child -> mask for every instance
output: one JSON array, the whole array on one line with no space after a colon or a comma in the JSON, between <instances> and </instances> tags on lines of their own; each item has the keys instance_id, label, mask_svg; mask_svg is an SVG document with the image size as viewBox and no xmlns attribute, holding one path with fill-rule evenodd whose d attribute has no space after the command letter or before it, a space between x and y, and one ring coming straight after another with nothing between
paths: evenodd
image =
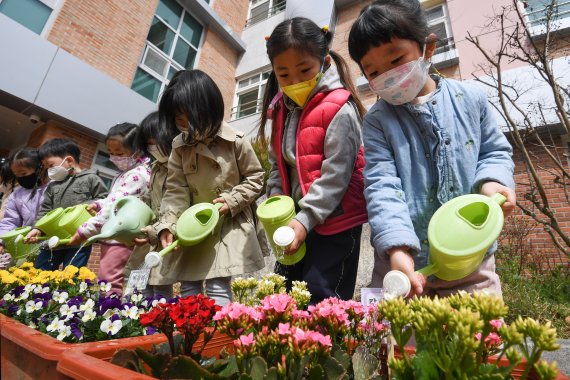
<instances>
[{"instance_id":1,"label":"child","mask_svg":"<svg viewBox=\"0 0 570 380\"><path fill-rule=\"evenodd\" d=\"M0 159L0 220L3 219L8 199L10 195L14 189L16 185L16 178L14 174L10 168L10 160L4 157Z\"/></svg>"},{"instance_id":2,"label":"child","mask_svg":"<svg viewBox=\"0 0 570 380\"><path fill-rule=\"evenodd\" d=\"M258 136L265 142L265 128L268 117L272 120L271 148L268 154L272 165L267 186L268 196L283 194L290 195L294 200L299 212L289 225L295 232L295 238L288 253L294 253L305 241L307 254L300 262L292 266L276 265L276 271L287 278L289 287L293 280L306 281L312 295L311 303L315 304L328 297L353 298L359 259L362 224L367 221L362 174L364 164L360 125L364 109L355 94L354 88L348 75L345 61L328 47L333 36L326 26L322 29L309 19L296 17L284 21L276 27L267 41L267 51L273 70L268 79Z\"/></svg>"},{"instance_id":3,"label":"child","mask_svg":"<svg viewBox=\"0 0 570 380\"><path fill-rule=\"evenodd\" d=\"M48 181L42 168L38 150L34 148L23 148L18 151L8 160L11 171L15 177L17 182L20 186L11 193L6 202L6 209L5 214L0 223L0 236L18 227L27 226L33 226L41 206ZM10 252L5 251L0 239L0 269L4 269L12 264Z\"/></svg>"},{"instance_id":4,"label":"child","mask_svg":"<svg viewBox=\"0 0 570 380\"><path fill-rule=\"evenodd\" d=\"M160 204L163 196L166 190L166 181L168 170L168 160L172 147L172 142L177 134L177 129L160 128L158 111L154 111L145 117L138 128L135 142L137 149L151 156L155 159L151 166L152 170L150 178L149 189L150 198L148 203L156 216L160 215ZM152 269L149 278L148 285L142 292L145 297L151 297L157 295L161 295L169 298L173 298L173 292L172 285L174 281L161 275L161 266ZM152 234L148 238L136 242L144 244L135 247L124 269L124 278L128 278L131 271L139 268L143 262L146 255L150 250L151 246L156 248L159 243L156 235ZM150 242L150 246L145 244ZM149 232L153 232L151 228Z\"/></svg>"},{"instance_id":5,"label":"child","mask_svg":"<svg viewBox=\"0 0 570 380\"><path fill-rule=\"evenodd\" d=\"M224 107L223 99L219 88L207 74L198 70L183 70L175 74L163 94L159 106L160 121L171 130L178 128L181 132L174 140L168 164L168 175L160 212L160 221L155 227L163 247L172 242L177 220L181 213L194 204L205 202L222 203L220 220L213 234L201 243L167 255L162 266L162 274L169 278L181 281L181 296L201 293L203 280L205 280L207 295L223 306L231 301L230 276L256 271L264 267L264 262L256 232L252 205L262 189L264 172L250 143L241 132L236 131L223 121Z\"/></svg>"},{"instance_id":6,"label":"child","mask_svg":"<svg viewBox=\"0 0 570 380\"><path fill-rule=\"evenodd\" d=\"M496 193L504 194L508 200L501 206L506 216L513 210L516 200L513 177L514 164L511 158L512 149L493 118L493 113L483 92L471 84L428 75L429 60L435 49L435 35L428 35L425 13L417 0L382 0L365 7L352 27L349 36L349 52L369 81L371 90L381 98L364 117L363 130L366 156L365 179L365 193L372 232L371 238L376 251L372 285L380 287L384 276L390 269L398 269L408 276L412 284L412 293L445 296L459 290L472 291L486 289L500 294L501 290L491 249L478 270L462 280L448 282L435 278L426 283L426 278L413 271L427 265L429 247L427 237L428 224L435 211L444 203L455 197L474 192L490 196Z\"/></svg>"},{"instance_id":7,"label":"child","mask_svg":"<svg viewBox=\"0 0 570 380\"><path fill-rule=\"evenodd\" d=\"M134 139L136 135L136 124L123 123L110 128L106 138L105 143L110 154L110 160L119 169L120 173L113 181L111 188L107 197L90 205L90 209L96 210L98 214L78 228L77 232L72 238L70 244L75 244L99 233L103 224L108 220L113 210L115 201L122 197L132 195L143 199L147 196L150 176L149 160L138 152L134 147ZM111 292L122 295L123 277L123 270L133 248L114 241L100 241L101 249L101 256L99 268L98 279L111 284Z\"/></svg>"},{"instance_id":8,"label":"child","mask_svg":"<svg viewBox=\"0 0 570 380\"><path fill-rule=\"evenodd\" d=\"M36 222L48 212L59 207L65 208L91 202L96 199L106 196L107 190L101 179L91 170L82 171L79 166L80 148L76 143L68 139L52 139L45 142L39 149L39 154L43 167L47 171L50 182L44 194L44 198L39 212L36 218ZM91 247L84 247L78 253L78 246L73 247L60 247L52 250L45 248L41 250L35 262L34 266L39 269L52 270L58 269L61 263L64 267L68 265L79 267L87 265L91 251ZM34 228L26 237L26 242L35 243L42 234L40 230Z\"/></svg>"}]
</instances>

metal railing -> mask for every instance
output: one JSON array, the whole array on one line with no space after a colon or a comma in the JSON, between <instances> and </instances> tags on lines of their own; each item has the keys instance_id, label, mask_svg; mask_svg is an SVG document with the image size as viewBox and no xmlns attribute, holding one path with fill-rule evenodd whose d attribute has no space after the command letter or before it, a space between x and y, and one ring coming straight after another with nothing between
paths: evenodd
<instances>
[{"instance_id":1,"label":"metal railing","mask_svg":"<svg viewBox=\"0 0 570 380\"><path fill-rule=\"evenodd\" d=\"M436 48L433 55L435 55L447 52L453 49L455 49L455 44L453 36L448 38L439 40L436 41Z\"/></svg>"},{"instance_id":2,"label":"metal railing","mask_svg":"<svg viewBox=\"0 0 570 380\"><path fill-rule=\"evenodd\" d=\"M262 99L257 99L252 101L242 103L237 106L232 108L231 111L230 120L235 120L255 114L261 112L262 103Z\"/></svg>"},{"instance_id":3,"label":"metal railing","mask_svg":"<svg viewBox=\"0 0 570 380\"><path fill-rule=\"evenodd\" d=\"M543 24L547 19L547 13L550 12L550 8L551 8L549 0L545 0L540 3L536 5L530 4L528 0L525 4L526 4L527 12L526 12L529 22L531 26L537 26ZM563 1L561 2L557 2L552 10L551 20L554 21L570 17L570 1ZM530 11L528 11L528 6L532 6ZM535 10L533 8L539 8Z\"/></svg>"},{"instance_id":4,"label":"metal railing","mask_svg":"<svg viewBox=\"0 0 570 380\"><path fill-rule=\"evenodd\" d=\"M267 19L275 15L284 11L286 7L286 1L282 1L268 9L269 10L265 13L260 14L252 17L247 20L246 19L245 28L247 28L262 21Z\"/></svg>"}]
</instances>

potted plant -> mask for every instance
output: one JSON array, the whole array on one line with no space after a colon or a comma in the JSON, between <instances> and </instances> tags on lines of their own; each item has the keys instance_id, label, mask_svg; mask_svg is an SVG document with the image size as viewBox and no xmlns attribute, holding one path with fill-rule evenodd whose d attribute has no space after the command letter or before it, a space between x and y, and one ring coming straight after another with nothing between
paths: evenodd
<instances>
[{"instance_id":1,"label":"potted plant","mask_svg":"<svg viewBox=\"0 0 570 380\"><path fill-rule=\"evenodd\" d=\"M138 320L140 314L148 310L160 300L144 299L139 294L135 294L125 301L114 295L106 295L109 286L104 283L95 283L95 274L85 267L79 269L69 265L62 271L43 271L35 269L31 263L25 263L19 267L13 267L6 271L0 271L0 291L2 295L0 302L1 347L0 352L2 374L10 377L45 378L51 376L59 378L55 369L62 352L80 346L76 343L113 340L113 344L117 346L116 339L135 337L153 333L152 329L143 327ZM165 339L156 335L154 341L159 342Z\"/></svg>"}]
</instances>

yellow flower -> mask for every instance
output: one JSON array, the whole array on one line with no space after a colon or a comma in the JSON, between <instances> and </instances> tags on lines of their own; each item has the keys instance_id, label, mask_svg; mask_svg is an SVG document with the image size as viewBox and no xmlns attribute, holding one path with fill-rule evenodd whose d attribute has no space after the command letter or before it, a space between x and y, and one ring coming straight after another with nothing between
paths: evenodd
<instances>
[{"instance_id":1,"label":"yellow flower","mask_svg":"<svg viewBox=\"0 0 570 380\"><path fill-rule=\"evenodd\" d=\"M68 266L64 268L64 273L70 278L71 278L76 275L79 271L80 270L76 267L72 265L68 265Z\"/></svg>"},{"instance_id":2,"label":"yellow flower","mask_svg":"<svg viewBox=\"0 0 570 380\"><path fill-rule=\"evenodd\" d=\"M17 277L13 276L12 274L8 274L8 275L3 277L2 280L3 283L8 284L13 284L13 283L18 281Z\"/></svg>"},{"instance_id":3,"label":"yellow flower","mask_svg":"<svg viewBox=\"0 0 570 380\"><path fill-rule=\"evenodd\" d=\"M24 269L29 268L31 269L35 267L34 266L32 262L26 262L22 264L21 263L20 268Z\"/></svg>"},{"instance_id":4,"label":"yellow flower","mask_svg":"<svg viewBox=\"0 0 570 380\"><path fill-rule=\"evenodd\" d=\"M79 270L79 274L77 277L82 280L90 280L92 281L96 279L96 274L94 273L86 267L81 267Z\"/></svg>"},{"instance_id":5,"label":"yellow flower","mask_svg":"<svg viewBox=\"0 0 570 380\"><path fill-rule=\"evenodd\" d=\"M17 268L17 269L13 271L13 275L20 279L26 279L29 277L27 272L19 268Z\"/></svg>"}]
</instances>

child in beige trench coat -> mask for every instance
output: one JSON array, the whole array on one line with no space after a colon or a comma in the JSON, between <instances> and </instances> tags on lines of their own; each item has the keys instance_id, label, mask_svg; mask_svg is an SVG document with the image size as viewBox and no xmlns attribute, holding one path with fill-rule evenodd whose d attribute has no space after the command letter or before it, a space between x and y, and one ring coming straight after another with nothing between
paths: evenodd
<instances>
[{"instance_id":1,"label":"child in beige trench coat","mask_svg":"<svg viewBox=\"0 0 570 380\"><path fill-rule=\"evenodd\" d=\"M172 242L178 217L190 206L203 202L223 203L220 220L213 234L197 245L181 249L167 255L162 265L162 275L181 282L181 296L202 293L202 280L206 280L206 294L222 306L231 301L230 277L264 268L264 261L257 235L252 206L262 190L264 172L248 139L222 121L224 110L223 99L218 87L208 75L198 70L185 70L176 73L162 96L159 106L161 125L172 129L177 128L181 133L174 140L168 164L168 174L165 193L162 200L159 222L154 225L163 247Z\"/></svg>"}]
</instances>

